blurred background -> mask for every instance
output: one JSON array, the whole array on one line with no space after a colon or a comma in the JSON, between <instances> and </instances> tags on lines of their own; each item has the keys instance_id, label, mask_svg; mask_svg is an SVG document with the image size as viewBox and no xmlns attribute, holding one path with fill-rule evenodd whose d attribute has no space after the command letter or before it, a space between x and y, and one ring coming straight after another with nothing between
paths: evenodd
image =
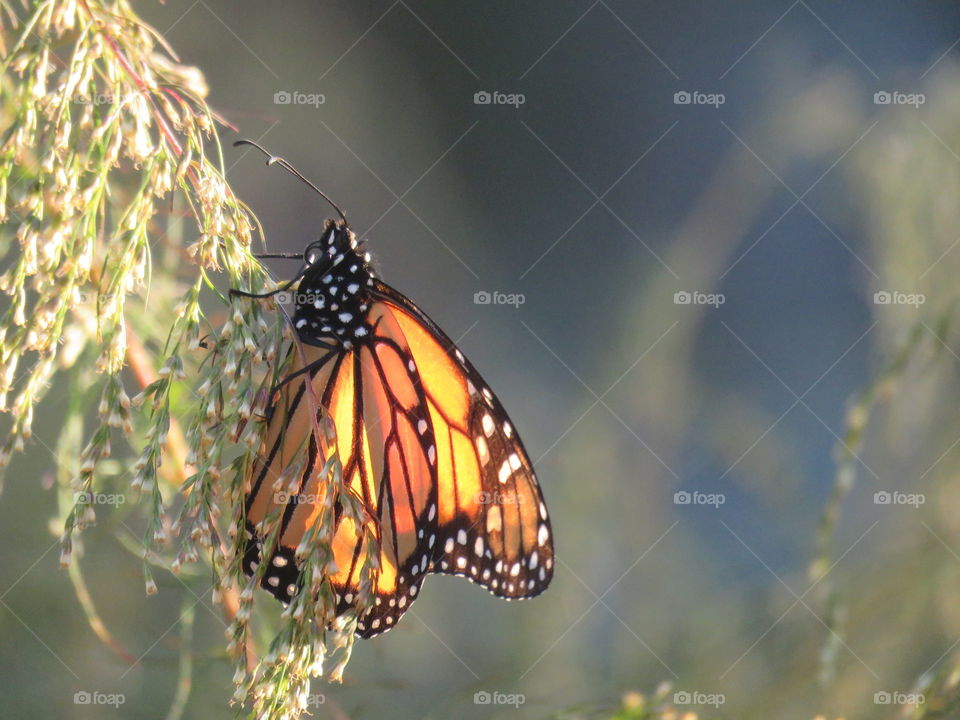
<instances>
[{"instance_id":1,"label":"blurred background","mask_svg":"<svg viewBox=\"0 0 960 720\"><path fill-rule=\"evenodd\" d=\"M205 72L212 106L240 131L291 161L343 207L389 283L409 295L455 339L501 397L535 462L554 523L559 567L550 590L532 602L503 604L459 578L431 577L416 607L392 633L358 645L342 686L315 685L315 717L524 718L593 716L620 705L623 694L671 683L669 702L702 717L908 717L911 693L924 693L940 713L909 717L960 717L951 701L960 632L960 338L948 326L960 263L960 11L953 2L625 2L621 0L529 2L185 0L135 5L182 56ZM194 612L194 684L185 717L227 718L231 671L222 654L224 623L205 595L210 579L158 577L159 595L143 598L140 563L108 521L87 533L81 563L89 592L127 658L100 643L86 624L47 527L57 502L37 479L53 477L58 410L49 405L29 454L14 459L0 506L0 684L11 717L162 718L175 690L181 642L177 620L188 607ZM316 236L330 209L306 188L250 152L224 146L228 180L262 220L270 250L297 251ZM72 693L90 688L126 694L121 708L76 706ZM878 380L876 409L861 436L864 408L850 403Z\"/></svg>"}]
</instances>

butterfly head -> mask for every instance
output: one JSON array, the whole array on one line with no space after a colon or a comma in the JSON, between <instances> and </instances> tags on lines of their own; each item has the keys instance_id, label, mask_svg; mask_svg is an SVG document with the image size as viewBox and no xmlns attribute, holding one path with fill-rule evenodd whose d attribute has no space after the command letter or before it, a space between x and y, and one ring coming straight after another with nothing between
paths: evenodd
<instances>
[{"instance_id":1,"label":"butterfly head","mask_svg":"<svg viewBox=\"0 0 960 720\"><path fill-rule=\"evenodd\" d=\"M337 339L349 348L354 341L367 335L366 317L369 304L369 293L374 283L374 275L370 265L370 255L364 251L353 232L341 221L327 220L320 239L309 244L304 252L305 270L296 295L294 325L303 341Z\"/></svg>"}]
</instances>

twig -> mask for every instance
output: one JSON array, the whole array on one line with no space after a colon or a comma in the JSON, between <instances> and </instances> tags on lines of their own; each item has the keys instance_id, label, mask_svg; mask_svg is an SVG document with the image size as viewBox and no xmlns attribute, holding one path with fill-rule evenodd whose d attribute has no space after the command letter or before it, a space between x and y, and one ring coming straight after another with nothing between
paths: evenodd
<instances>
[{"instance_id":1,"label":"twig","mask_svg":"<svg viewBox=\"0 0 960 720\"><path fill-rule=\"evenodd\" d=\"M191 473L186 461L188 453L186 439L176 418L171 418L166 447L170 457L173 461L172 468L165 463L161 468L161 472L174 476L166 478L174 482L178 487L184 483ZM145 389L157 380L158 376L151 362L149 354L136 332L131 328L127 329L127 361L141 390Z\"/></svg>"},{"instance_id":2,"label":"twig","mask_svg":"<svg viewBox=\"0 0 960 720\"><path fill-rule=\"evenodd\" d=\"M161 471L173 474L177 487L181 486L192 473L186 461L188 452L186 439L176 419L171 417L166 446L172 462L161 465ZM151 363L149 354L135 331L129 327L127 339L127 360L140 388L144 389L157 380L158 376ZM240 603L238 590L234 587L224 589L223 602L224 614L228 622L233 622L238 612ZM257 652L255 647L245 647L247 667L252 671L257 666Z\"/></svg>"}]
</instances>

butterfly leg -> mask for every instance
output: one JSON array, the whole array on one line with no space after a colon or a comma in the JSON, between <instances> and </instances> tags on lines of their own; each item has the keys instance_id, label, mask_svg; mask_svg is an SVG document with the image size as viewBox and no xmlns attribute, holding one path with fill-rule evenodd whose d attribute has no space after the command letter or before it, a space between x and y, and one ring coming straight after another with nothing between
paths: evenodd
<instances>
[{"instance_id":1,"label":"butterfly leg","mask_svg":"<svg viewBox=\"0 0 960 720\"><path fill-rule=\"evenodd\" d=\"M264 299L272 297L277 294L286 290L290 287L291 283L278 287L276 290L264 293L252 293L233 288L228 291L231 298L236 297L242 297L258 299Z\"/></svg>"},{"instance_id":2,"label":"butterfly leg","mask_svg":"<svg viewBox=\"0 0 960 720\"><path fill-rule=\"evenodd\" d=\"M286 291L302 278L309 266L304 264L293 278L279 286L275 290L264 293L252 293L234 288L229 289L229 294L231 298L236 297L244 297L258 299L264 299L272 297L278 293Z\"/></svg>"},{"instance_id":3,"label":"butterfly leg","mask_svg":"<svg viewBox=\"0 0 960 720\"><path fill-rule=\"evenodd\" d=\"M273 395L285 385L300 376L318 369L322 367L333 357L338 346L331 343L321 343L315 342L314 344L330 351L317 359L296 371L288 375L276 384L271 391L271 396Z\"/></svg>"}]
</instances>

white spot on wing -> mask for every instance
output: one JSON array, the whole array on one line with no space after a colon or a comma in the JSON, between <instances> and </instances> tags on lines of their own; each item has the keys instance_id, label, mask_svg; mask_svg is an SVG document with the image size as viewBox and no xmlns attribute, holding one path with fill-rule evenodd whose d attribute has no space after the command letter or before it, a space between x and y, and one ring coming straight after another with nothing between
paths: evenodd
<instances>
[{"instance_id":1,"label":"white spot on wing","mask_svg":"<svg viewBox=\"0 0 960 720\"><path fill-rule=\"evenodd\" d=\"M489 459L489 452L487 444L483 436L478 435L475 439L475 444L481 465L485 465Z\"/></svg>"},{"instance_id":2,"label":"white spot on wing","mask_svg":"<svg viewBox=\"0 0 960 720\"><path fill-rule=\"evenodd\" d=\"M500 508L497 505L491 506L487 514L486 527L488 533L490 533L502 530L502 520Z\"/></svg>"},{"instance_id":3,"label":"white spot on wing","mask_svg":"<svg viewBox=\"0 0 960 720\"><path fill-rule=\"evenodd\" d=\"M492 417L488 414L485 414L482 419L482 426L484 433L487 437L491 436L494 430L494 425Z\"/></svg>"}]
</instances>

